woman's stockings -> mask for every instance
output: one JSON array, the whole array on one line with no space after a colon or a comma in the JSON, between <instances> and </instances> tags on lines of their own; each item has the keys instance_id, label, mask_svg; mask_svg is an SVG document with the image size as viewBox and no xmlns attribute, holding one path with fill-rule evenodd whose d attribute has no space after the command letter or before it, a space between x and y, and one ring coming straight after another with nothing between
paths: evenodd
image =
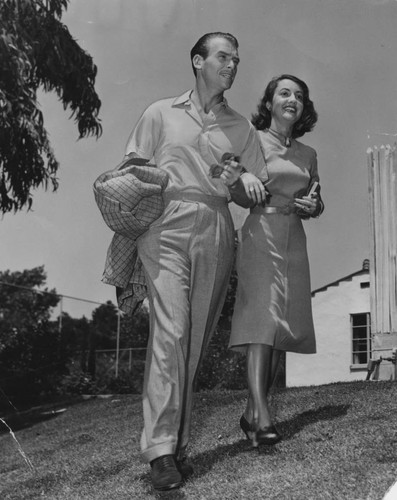
<instances>
[{"instance_id":1,"label":"woman's stockings","mask_svg":"<svg viewBox=\"0 0 397 500\"><path fill-rule=\"evenodd\" d=\"M271 346L263 344L250 344L247 349L247 374L249 393L245 415L247 421L253 423L260 428L269 427L272 423L268 402L268 393L275 379L280 358L281 351L273 349Z\"/></svg>"}]
</instances>

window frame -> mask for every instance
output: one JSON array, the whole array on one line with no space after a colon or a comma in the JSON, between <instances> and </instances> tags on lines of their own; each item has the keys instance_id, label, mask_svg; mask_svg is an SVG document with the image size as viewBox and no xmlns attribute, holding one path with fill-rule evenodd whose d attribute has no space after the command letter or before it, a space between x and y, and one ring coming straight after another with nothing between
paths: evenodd
<instances>
[{"instance_id":1,"label":"window frame","mask_svg":"<svg viewBox=\"0 0 397 500\"><path fill-rule=\"evenodd\" d=\"M366 367L368 363L372 356L372 348L371 325L371 318L369 312L365 312L361 313L351 313L350 316L351 354L351 368L354 369L355 368ZM364 327L366 332L365 336L354 337L354 330L359 328L363 329ZM360 316L363 320L365 316L365 321L361 323L355 324L354 320L359 318ZM359 358L364 352L366 356L366 361L362 362ZM357 349L357 345L363 344L365 341L365 350L361 349ZM358 361L355 361L355 357L357 357Z\"/></svg>"}]
</instances>

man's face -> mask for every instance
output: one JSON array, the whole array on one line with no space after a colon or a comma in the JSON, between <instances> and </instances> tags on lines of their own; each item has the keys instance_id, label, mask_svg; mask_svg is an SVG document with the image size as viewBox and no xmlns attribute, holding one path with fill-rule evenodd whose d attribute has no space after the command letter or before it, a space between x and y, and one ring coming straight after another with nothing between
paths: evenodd
<instances>
[{"instance_id":1,"label":"man's face","mask_svg":"<svg viewBox=\"0 0 397 500\"><path fill-rule=\"evenodd\" d=\"M208 40L208 55L205 60L200 56L198 56L199 71L201 71L201 75L205 82L208 88L223 92L231 87L237 72L237 68L239 61L238 51L236 49L227 39L219 37Z\"/></svg>"}]
</instances>

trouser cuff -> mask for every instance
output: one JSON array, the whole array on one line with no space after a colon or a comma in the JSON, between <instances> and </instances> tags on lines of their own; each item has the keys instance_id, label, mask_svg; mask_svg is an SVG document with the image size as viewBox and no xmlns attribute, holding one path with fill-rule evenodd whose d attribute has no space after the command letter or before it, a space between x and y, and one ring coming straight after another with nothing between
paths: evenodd
<instances>
[{"instance_id":1,"label":"trouser cuff","mask_svg":"<svg viewBox=\"0 0 397 500\"><path fill-rule=\"evenodd\" d=\"M141 455L142 459L145 463L149 463L155 459L161 456L168 455L175 455L176 449L176 443L172 442L168 442L170 443L165 443L156 445L152 447L142 450Z\"/></svg>"}]
</instances>

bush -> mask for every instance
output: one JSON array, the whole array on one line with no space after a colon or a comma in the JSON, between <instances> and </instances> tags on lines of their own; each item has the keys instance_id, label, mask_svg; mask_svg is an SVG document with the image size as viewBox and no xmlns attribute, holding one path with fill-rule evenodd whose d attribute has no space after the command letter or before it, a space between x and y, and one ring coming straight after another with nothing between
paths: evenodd
<instances>
[{"instance_id":1,"label":"bush","mask_svg":"<svg viewBox=\"0 0 397 500\"><path fill-rule=\"evenodd\" d=\"M77 363L71 362L69 374L64 377L59 387L59 393L64 396L88 394L90 395L107 394L140 394L142 391L144 367L144 363L137 361L132 363L130 368L121 365L116 378L115 374L113 358L109 356L104 357L102 355L100 360L97 364L97 369L95 379L87 372L82 371Z\"/></svg>"},{"instance_id":2,"label":"bush","mask_svg":"<svg viewBox=\"0 0 397 500\"><path fill-rule=\"evenodd\" d=\"M245 356L229 350L228 345L230 331L218 328L214 334L211 342L208 348L202 363L196 384L196 390L224 389L233 390L246 388L246 379Z\"/></svg>"},{"instance_id":3,"label":"bush","mask_svg":"<svg viewBox=\"0 0 397 500\"><path fill-rule=\"evenodd\" d=\"M63 395L71 395L94 394L99 394L100 390L96 383L88 373L79 372L70 374L64 377L59 387L59 392Z\"/></svg>"},{"instance_id":4,"label":"bush","mask_svg":"<svg viewBox=\"0 0 397 500\"><path fill-rule=\"evenodd\" d=\"M143 367L139 370L124 370L120 371L117 378L114 376L110 378L107 382L106 387L110 393L121 394L139 394L142 392L143 378Z\"/></svg>"}]
</instances>

